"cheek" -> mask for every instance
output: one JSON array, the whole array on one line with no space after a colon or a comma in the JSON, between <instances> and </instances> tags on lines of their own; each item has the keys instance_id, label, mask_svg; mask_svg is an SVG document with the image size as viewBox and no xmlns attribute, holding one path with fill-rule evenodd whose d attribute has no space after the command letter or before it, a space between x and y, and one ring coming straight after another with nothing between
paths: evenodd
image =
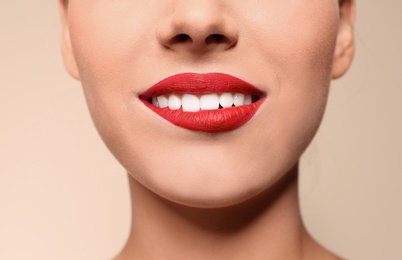
<instances>
[{"instance_id":1,"label":"cheek","mask_svg":"<svg viewBox=\"0 0 402 260\"><path fill-rule=\"evenodd\" d=\"M268 94L268 101L265 108L261 112L261 118L267 119L259 125L260 136L266 136L261 152L265 148L270 158L274 158L278 163L279 168L285 169L285 165L295 163L312 139L320 124L325 109L330 83L332 61L337 35L337 9L336 4L320 3L316 0L307 7L299 6L307 4L293 5L285 7L281 4L272 9L276 12L268 12L255 17L250 21L260 27L249 26L251 32L246 39L244 44L250 46L254 43L255 48L249 48L248 59L258 61L258 74L265 75L265 84L270 87ZM275 22L262 23L262 20L269 21L270 19ZM251 20L243 20L244 24Z\"/></svg>"},{"instance_id":2,"label":"cheek","mask_svg":"<svg viewBox=\"0 0 402 260\"><path fill-rule=\"evenodd\" d=\"M127 103L132 102L133 92L138 91L138 86L146 86L152 73L148 68L157 62L157 55L151 55L156 47L154 36L150 31L155 31L153 22L158 18L158 11L154 8L150 8L146 1L78 1L71 1L69 13L69 22L72 46L77 63L88 106L95 124L104 140L112 141L117 131L122 131L126 128L122 122L128 122L133 120L132 115L127 113Z\"/></svg>"},{"instance_id":3,"label":"cheek","mask_svg":"<svg viewBox=\"0 0 402 260\"><path fill-rule=\"evenodd\" d=\"M149 32L155 31L155 23L159 15L157 8L152 8L144 1L72 1L69 12L69 22L72 45L83 85L87 95L95 97L90 99L113 97L118 92L134 88L127 84L135 79L140 80L137 76L144 73L143 67L149 68L149 64L157 61L157 57L149 54L156 48L155 35Z\"/></svg>"}]
</instances>

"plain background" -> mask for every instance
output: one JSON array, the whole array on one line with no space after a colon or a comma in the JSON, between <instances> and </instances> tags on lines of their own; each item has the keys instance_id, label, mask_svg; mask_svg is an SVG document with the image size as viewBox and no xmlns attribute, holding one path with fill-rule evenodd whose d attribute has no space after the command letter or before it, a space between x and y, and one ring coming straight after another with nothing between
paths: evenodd
<instances>
[{"instance_id":1,"label":"plain background","mask_svg":"<svg viewBox=\"0 0 402 260\"><path fill-rule=\"evenodd\" d=\"M110 259L120 250L128 234L130 215L128 185L124 171L109 153L98 136L89 117L79 83L69 77L62 66L59 48L59 20L56 0L1 0L0 9L0 218L0 259L81 260ZM357 40L357 52L354 64L347 76L333 83L327 112L320 131L304 156L300 184L302 211L307 227L314 236L326 246L347 259L366 260L402 260L402 172L400 168L402 140L402 50L402 16L402 0L366 0L358 1Z\"/></svg>"}]
</instances>

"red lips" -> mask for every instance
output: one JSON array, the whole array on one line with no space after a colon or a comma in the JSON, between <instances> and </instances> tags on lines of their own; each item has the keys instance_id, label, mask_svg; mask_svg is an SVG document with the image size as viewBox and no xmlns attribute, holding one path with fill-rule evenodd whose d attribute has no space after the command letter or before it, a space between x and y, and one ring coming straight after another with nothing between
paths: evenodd
<instances>
[{"instance_id":1,"label":"red lips","mask_svg":"<svg viewBox=\"0 0 402 260\"><path fill-rule=\"evenodd\" d=\"M218 73L199 74L193 73L182 73L166 78L153 86L140 96L140 100L150 109L166 120L177 126L192 130L214 133L233 130L247 123L254 115L265 99L264 93L248 83L235 77L226 74ZM176 110L172 110L168 108L160 108L151 104L149 100L153 97L170 94L188 94L199 95L215 93L239 93L252 96L257 97L257 101L247 105L209 110L201 110L197 112L184 112L181 108Z\"/></svg>"}]
</instances>

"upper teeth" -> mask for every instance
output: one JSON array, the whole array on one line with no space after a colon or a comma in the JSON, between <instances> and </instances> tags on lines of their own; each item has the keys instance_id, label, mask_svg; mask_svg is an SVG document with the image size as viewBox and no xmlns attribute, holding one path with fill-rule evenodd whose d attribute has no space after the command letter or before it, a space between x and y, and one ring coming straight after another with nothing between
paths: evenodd
<instances>
[{"instance_id":1,"label":"upper teeth","mask_svg":"<svg viewBox=\"0 0 402 260\"><path fill-rule=\"evenodd\" d=\"M222 93L220 94L208 94L202 95L182 94L184 95L171 94L168 96L163 95L156 97L152 97L152 104L157 107L162 108L168 107L172 110L179 110L182 106L182 110L186 112L196 112L200 110L216 110L220 106L224 108L235 106L247 105L252 103L252 96L248 94L246 95L239 93Z\"/></svg>"}]
</instances>

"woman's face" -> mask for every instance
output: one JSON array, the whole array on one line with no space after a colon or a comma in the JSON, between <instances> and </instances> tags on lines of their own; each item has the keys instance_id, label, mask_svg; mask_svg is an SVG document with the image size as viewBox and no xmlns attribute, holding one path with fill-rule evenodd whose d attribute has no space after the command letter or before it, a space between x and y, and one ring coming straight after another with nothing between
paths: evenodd
<instances>
[{"instance_id":1,"label":"woman's face","mask_svg":"<svg viewBox=\"0 0 402 260\"><path fill-rule=\"evenodd\" d=\"M271 186L294 166L316 132L324 112L331 77L343 74L349 65L353 51L348 23L353 20L349 9L354 6L347 0L341 17L337 0L248 0L146 0L93 1L71 0L67 3L61 0L63 20L63 53L66 66L72 75L81 80L92 117L101 136L113 154L134 178L146 187L163 197L182 204L201 207L214 207L234 204L248 199ZM230 115L245 112L247 119L240 123L236 122L227 129L207 128L220 122L208 117L204 110L199 112L183 112L172 109L173 116L165 117L159 113L162 109L146 103L154 97L176 95L183 102L185 93L200 97L209 95L212 100L224 92L230 94L241 93L250 94L249 83L261 92L250 91L258 102L239 108L223 108L233 110ZM193 113L201 128L187 127L181 123L189 115L184 113ZM155 84L169 77L158 91L143 95ZM229 87L223 90L219 84L230 85L232 80L236 82L236 89ZM226 114L221 111L209 110L212 116L221 117ZM184 72L193 82L186 91L186 78ZM197 118L196 113L205 115Z\"/></svg>"}]
</instances>

